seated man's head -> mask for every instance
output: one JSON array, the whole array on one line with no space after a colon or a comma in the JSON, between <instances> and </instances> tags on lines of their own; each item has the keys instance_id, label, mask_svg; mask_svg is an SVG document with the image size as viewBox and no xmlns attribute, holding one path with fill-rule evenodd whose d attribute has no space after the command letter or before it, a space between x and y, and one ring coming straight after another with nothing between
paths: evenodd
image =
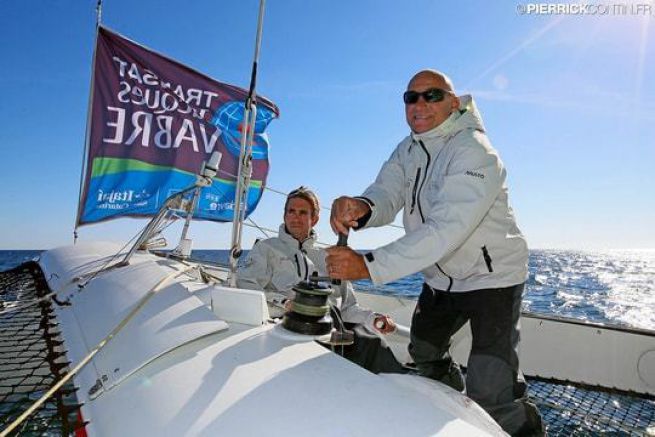
<instances>
[{"instance_id":1,"label":"seated man's head","mask_svg":"<svg viewBox=\"0 0 655 437\"><path fill-rule=\"evenodd\" d=\"M302 186L297 189L290 192L287 197L284 213L284 222L287 232L300 242L304 241L309 235L312 229L319 219L319 200L315 193L306 187Z\"/></svg>"}]
</instances>

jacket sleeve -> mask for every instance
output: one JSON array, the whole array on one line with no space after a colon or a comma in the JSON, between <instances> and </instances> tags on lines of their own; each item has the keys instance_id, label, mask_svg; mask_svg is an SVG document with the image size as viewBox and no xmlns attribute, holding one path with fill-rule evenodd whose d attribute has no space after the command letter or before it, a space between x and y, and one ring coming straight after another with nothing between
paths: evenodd
<instances>
[{"instance_id":1,"label":"jacket sleeve","mask_svg":"<svg viewBox=\"0 0 655 437\"><path fill-rule=\"evenodd\" d=\"M243 266L239 267L237 274L237 286L240 288L265 291L263 290L271 283L273 271L273 266L269 265L268 258L268 251L265 242L260 242L255 244L249 253Z\"/></svg>"},{"instance_id":2,"label":"jacket sleeve","mask_svg":"<svg viewBox=\"0 0 655 437\"><path fill-rule=\"evenodd\" d=\"M364 227L376 227L383 226L392 222L397 214L404 205L404 190L405 172L400 157L400 151L403 143L402 142L383 165L374 183L367 188L361 196L369 200L372 205L371 212L371 216L366 223Z\"/></svg>"},{"instance_id":3,"label":"jacket sleeve","mask_svg":"<svg viewBox=\"0 0 655 437\"><path fill-rule=\"evenodd\" d=\"M238 269L237 284L238 288L243 288L263 291L269 308L269 313L271 317L282 317L285 311L284 306L287 299L293 297L293 292L290 290L277 290L272 280L274 272L273 262L270 258L271 250L265 242L259 242L251 250L243 266Z\"/></svg>"},{"instance_id":4,"label":"jacket sleeve","mask_svg":"<svg viewBox=\"0 0 655 437\"><path fill-rule=\"evenodd\" d=\"M370 332L375 333L374 325L374 321L377 314L370 310L362 307L357 303L352 284L350 281L342 281L342 283L339 290L341 294L341 305L340 309L344 322L360 324L364 325Z\"/></svg>"},{"instance_id":5,"label":"jacket sleeve","mask_svg":"<svg viewBox=\"0 0 655 437\"><path fill-rule=\"evenodd\" d=\"M273 291L265 291L265 297L268 304L269 313L270 317L274 318L278 318L283 317L286 311L285 306L286 301L290 298L287 294Z\"/></svg>"},{"instance_id":6,"label":"jacket sleeve","mask_svg":"<svg viewBox=\"0 0 655 437\"><path fill-rule=\"evenodd\" d=\"M475 230L492 206L502 188L506 173L496 153L489 147L485 147L486 137L478 137L483 134L474 133L475 139L471 138L469 143L453 144L453 155L442 184L434 189L425 222L414 230L395 241L374 251L365 260L374 284L382 284L418 272L436 263L459 248L462 244Z\"/></svg>"}]
</instances>

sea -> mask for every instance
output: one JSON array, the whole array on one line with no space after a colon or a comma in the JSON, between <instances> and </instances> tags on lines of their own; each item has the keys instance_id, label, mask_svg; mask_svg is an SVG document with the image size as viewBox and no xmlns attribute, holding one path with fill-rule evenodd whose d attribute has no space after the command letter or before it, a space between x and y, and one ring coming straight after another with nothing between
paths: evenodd
<instances>
[{"instance_id":1,"label":"sea","mask_svg":"<svg viewBox=\"0 0 655 437\"><path fill-rule=\"evenodd\" d=\"M643 250L579 251L575 250L531 250L529 258L529 275L522 309L533 313L571 317L582 320L651 330L655 330L655 249ZM380 287L373 287L369 281L358 281L356 287L383 294L411 297L417 297L421 289L422 279L420 274L415 274ZM41 250L2 250L0 254L0 272L38 257ZM228 259L228 250L195 250L191 256L197 259L226 264Z\"/></svg>"}]
</instances>

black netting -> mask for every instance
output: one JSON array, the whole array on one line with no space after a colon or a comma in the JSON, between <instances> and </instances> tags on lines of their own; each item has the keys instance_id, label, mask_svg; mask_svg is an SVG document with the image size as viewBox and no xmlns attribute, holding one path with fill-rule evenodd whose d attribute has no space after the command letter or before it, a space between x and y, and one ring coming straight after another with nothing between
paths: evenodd
<instances>
[{"instance_id":1,"label":"black netting","mask_svg":"<svg viewBox=\"0 0 655 437\"><path fill-rule=\"evenodd\" d=\"M614 393L602 389L584 388L565 383L529 379L529 394L532 401L537 405L548 428L548 436L564 436L617 435L630 436L655 435L655 399L651 397Z\"/></svg>"},{"instance_id":2,"label":"black netting","mask_svg":"<svg viewBox=\"0 0 655 437\"><path fill-rule=\"evenodd\" d=\"M50 299L42 299L49 291L43 274L36 263L31 262L0 274L0 430L4 430L12 423L61 378L65 375L68 365ZM68 435L79 425L77 420L79 407L76 401L73 384L64 386L15 430L11 435Z\"/></svg>"}]
</instances>

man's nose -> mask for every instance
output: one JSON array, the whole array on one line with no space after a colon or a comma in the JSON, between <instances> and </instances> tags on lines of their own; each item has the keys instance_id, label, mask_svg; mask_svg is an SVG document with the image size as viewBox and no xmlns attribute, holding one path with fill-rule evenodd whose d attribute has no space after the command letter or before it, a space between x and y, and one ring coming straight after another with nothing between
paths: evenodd
<instances>
[{"instance_id":1,"label":"man's nose","mask_svg":"<svg viewBox=\"0 0 655 437\"><path fill-rule=\"evenodd\" d=\"M427 101L426 101L424 96L423 95L419 95L417 102L413 105L416 107L420 106L422 107L427 105Z\"/></svg>"}]
</instances>

